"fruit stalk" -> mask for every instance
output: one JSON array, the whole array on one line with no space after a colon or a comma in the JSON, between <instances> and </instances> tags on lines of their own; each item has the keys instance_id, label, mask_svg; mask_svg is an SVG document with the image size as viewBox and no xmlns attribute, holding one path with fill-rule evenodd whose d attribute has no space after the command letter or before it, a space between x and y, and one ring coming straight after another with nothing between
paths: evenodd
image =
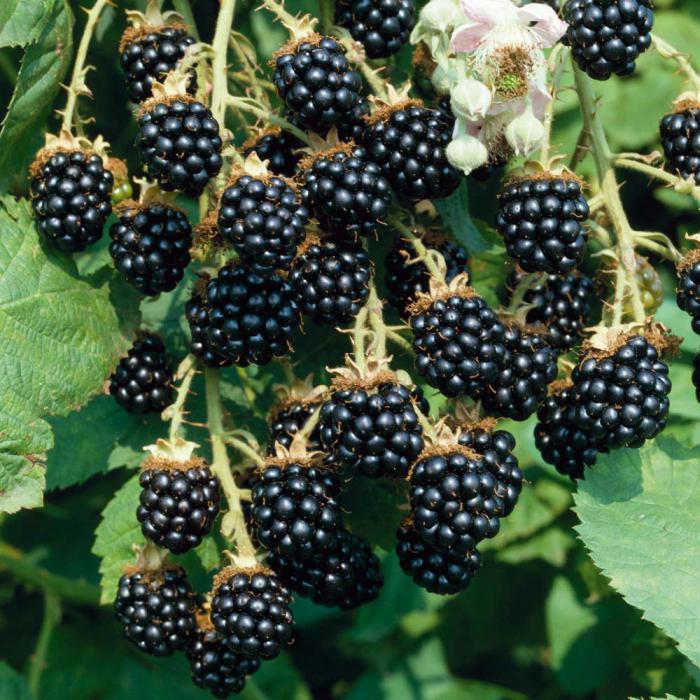
<instances>
[{"instance_id":1,"label":"fruit stalk","mask_svg":"<svg viewBox=\"0 0 700 700\"><path fill-rule=\"evenodd\" d=\"M212 113L223 129L227 104L228 92L227 50L234 17L236 0L221 0L212 46L214 56L212 66L213 77L211 107Z\"/></svg>"},{"instance_id":2,"label":"fruit stalk","mask_svg":"<svg viewBox=\"0 0 700 700\"><path fill-rule=\"evenodd\" d=\"M169 438L169 442L173 443L178 436L184 419L186 401L196 372L196 364L195 359L190 353L181 363L177 370L176 377L181 378L181 382L176 394L175 402L163 411L163 418L170 421Z\"/></svg>"},{"instance_id":3,"label":"fruit stalk","mask_svg":"<svg viewBox=\"0 0 700 700\"><path fill-rule=\"evenodd\" d=\"M46 665L46 659L53 633L61 619L61 608L59 595L49 590L44 590L44 607L43 618L36 646L30 662L27 677L27 682L33 696L39 697L41 677Z\"/></svg>"},{"instance_id":4,"label":"fruit stalk","mask_svg":"<svg viewBox=\"0 0 700 700\"><path fill-rule=\"evenodd\" d=\"M700 91L700 75L695 71L690 62L685 55L670 44L656 35L652 33L652 44L662 57L672 59L677 63L680 70L685 74L687 78L692 84L695 90Z\"/></svg>"}]
</instances>

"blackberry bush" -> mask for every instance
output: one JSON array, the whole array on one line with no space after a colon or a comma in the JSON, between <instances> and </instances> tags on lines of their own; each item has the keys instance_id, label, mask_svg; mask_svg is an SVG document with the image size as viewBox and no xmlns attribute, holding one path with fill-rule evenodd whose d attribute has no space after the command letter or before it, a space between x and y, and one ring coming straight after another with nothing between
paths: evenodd
<instances>
[{"instance_id":1,"label":"blackberry bush","mask_svg":"<svg viewBox=\"0 0 700 700\"><path fill-rule=\"evenodd\" d=\"M689 314L692 319L692 328L695 333L700 335L700 249L694 249L678 265L678 284L676 292L676 298L678 307Z\"/></svg>"},{"instance_id":2,"label":"blackberry bush","mask_svg":"<svg viewBox=\"0 0 700 700\"><path fill-rule=\"evenodd\" d=\"M691 179L700 186L700 105L691 102L687 105L680 104L678 110L666 115L662 118L660 125L660 135L665 157L665 168L670 172L677 174L684 179Z\"/></svg>"}]
</instances>

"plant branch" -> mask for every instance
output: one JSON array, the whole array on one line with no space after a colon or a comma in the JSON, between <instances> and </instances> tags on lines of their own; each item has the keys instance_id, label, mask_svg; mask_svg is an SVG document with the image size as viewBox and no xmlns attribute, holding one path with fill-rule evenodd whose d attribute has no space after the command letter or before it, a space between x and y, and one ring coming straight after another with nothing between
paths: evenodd
<instances>
[{"instance_id":1,"label":"plant branch","mask_svg":"<svg viewBox=\"0 0 700 700\"><path fill-rule=\"evenodd\" d=\"M399 333L394 330L388 327L386 331L387 335L387 339L391 341L397 345L405 351L410 352L414 349L411 342L402 337Z\"/></svg>"},{"instance_id":2,"label":"plant branch","mask_svg":"<svg viewBox=\"0 0 700 700\"><path fill-rule=\"evenodd\" d=\"M548 63L548 69L551 75L551 80L552 90L551 99L546 107L543 123L544 131L544 135L540 152L540 161L546 165L550 155L551 147L551 136L557 93L566 65L567 52L562 44L557 44L552 50L549 56Z\"/></svg>"},{"instance_id":3,"label":"plant branch","mask_svg":"<svg viewBox=\"0 0 700 700\"><path fill-rule=\"evenodd\" d=\"M410 241L419 258L425 265L432 276L439 280L444 281L445 277L444 273L436 262L431 252L425 245L420 237L412 230L402 222L396 218L392 218L389 223L405 238ZM440 254L435 251L436 256Z\"/></svg>"},{"instance_id":4,"label":"plant branch","mask_svg":"<svg viewBox=\"0 0 700 700\"><path fill-rule=\"evenodd\" d=\"M172 444L179 435L184 418L186 400L191 388L192 382L196 373L196 362L194 357L190 353L180 364L176 373L176 378L181 378L181 382L176 394L175 402L167 407L163 412L162 416L164 420L170 420L169 440Z\"/></svg>"},{"instance_id":5,"label":"plant branch","mask_svg":"<svg viewBox=\"0 0 700 700\"><path fill-rule=\"evenodd\" d=\"M656 167L643 162L619 155L615 157L614 162L616 166L642 173L667 184L673 186L676 191L693 196L696 200L700 201L700 187L694 184L693 180L685 180L661 168Z\"/></svg>"},{"instance_id":6,"label":"plant branch","mask_svg":"<svg viewBox=\"0 0 700 700\"><path fill-rule=\"evenodd\" d=\"M247 457L254 462L257 467L265 467L265 461L263 457L245 441L235 437L230 431L224 435L224 442L229 445L239 452Z\"/></svg>"},{"instance_id":7,"label":"plant branch","mask_svg":"<svg viewBox=\"0 0 700 700\"><path fill-rule=\"evenodd\" d=\"M217 119L223 129L228 96L227 50L233 23L236 0L221 0L212 47L214 56L212 66L212 91L211 108L213 116Z\"/></svg>"},{"instance_id":8,"label":"plant branch","mask_svg":"<svg viewBox=\"0 0 700 700\"><path fill-rule=\"evenodd\" d=\"M700 91L700 76L695 70L685 54L676 49L670 44L656 35L652 33L652 43L661 56L673 60L677 63L680 70L685 74L687 78L692 84L694 89Z\"/></svg>"},{"instance_id":9,"label":"plant branch","mask_svg":"<svg viewBox=\"0 0 700 700\"><path fill-rule=\"evenodd\" d=\"M46 659L53 633L61 618L61 608L59 595L51 591L44 590L44 610L42 623L34 652L31 657L27 677L28 685L34 697L40 697L40 689L41 677L46 665Z\"/></svg>"},{"instance_id":10,"label":"plant branch","mask_svg":"<svg viewBox=\"0 0 700 700\"><path fill-rule=\"evenodd\" d=\"M265 110L260 105L250 98L241 96L234 96L228 95L227 102L231 107L236 108L243 112L247 112L268 123L273 124L291 133L304 143L311 146L309 135L302 130L292 124L285 118Z\"/></svg>"}]
</instances>

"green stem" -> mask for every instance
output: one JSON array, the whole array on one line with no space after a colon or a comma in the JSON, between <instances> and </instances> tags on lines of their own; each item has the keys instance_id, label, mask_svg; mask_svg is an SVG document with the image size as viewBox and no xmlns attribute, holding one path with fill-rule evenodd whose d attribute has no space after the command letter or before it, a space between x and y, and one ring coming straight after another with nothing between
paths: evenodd
<instances>
[{"instance_id":1,"label":"green stem","mask_svg":"<svg viewBox=\"0 0 700 700\"><path fill-rule=\"evenodd\" d=\"M212 66L212 92L211 107L212 113L223 129L227 104L228 90L227 50L234 17L236 0L221 0L212 47L214 55Z\"/></svg>"},{"instance_id":2,"label":"green stem","mask_svg":"<svg viewBox=\"0 0 700 700\"><path fill-rule=\"evenodd\" d=\"M44 614L35 650L32 656L27 676L27 681L33 696L39 698L41 678L46 665L46 659L54 629L59 624L61 617L60 597L53 592L46 590L44 594Z\"/></svg>"},{"instance_id":3,"label":"green stem","mask_svg":"<svg viewBox=\"0 0 700 700\"><path fill-rule=\"evenodd\" d=\"M420 237L417 235L408 227L399 220L392 218L389 223L405 238L410 241L418 256L431 274L436 279L444 281L445 277L443 272L437 264L430 250L424 244Z\"/></svg>"},{"instance_id":4,"label":"green stem","mask_svg":"<svg viewBox=\"0 0 700 700\"><path fill-rule=\"evenodd\" d=\"M238 96L228 96L227 101L229 105L238 109L243 112L247 112L269 123L279 127L295 136L305 144L311 145L309 135L289 122L285 118L267 111L254 101L249 98Z\"/></svg>"},{"instance_id":5,"label":"green stem","mask_svg":"<svg viewBox=\"0 0 700 700\"><path fill-rule=\"evenodd\" d=\"M331 33L334 25L335 4L334 4L333 0L319 0L319 14L322 31L327 34Z\"/></svg>"},{"instance_id":6,"label":"green stem","mask_svg":"<svg viewBox=\"0 0 700 700\"><path fill-rule=\"evenodd\" d=\"M687 181L662 169L643 162L622 156L616 156L614 162L616 166L642 173L672 186L676 189L684 193L688 193L700 202L700 188L692 183L692 181Z\"/></svg>"},{"instance_id":7,"label":"green stem","mask_svg":"<svg viewBox=\"0 0 700 700\"><path fill-rule=\"evenodd\" d=\"M652 44L663 58L669 58L673 60L677 63L679 68L686 76L692 84L694 89L700 92L700 75L695 71L686 55L676 49L670 44L656 35L652 33Z\"/></svg>"},{"instance_id":8,"label":"green stem","mask_svg":"<svg viewBox=\"0 0 700 700\"><path fill-rule=\"evenodd\" d=\"M253 408L254 410L257 396L249 377L244 368L240 367L236 367L236 372L238 376L247 401L252 410Z\"/></svg>"},{"instance_id":9,"label":"green stem","mask_svg":"<svg viewBox=\"0 0 700 700\"><path fill-rule=\"evenodd\" d=\"M183 377L177 391L175 402L164 411L163 415L165 419L170 419L169 442L173 443L179 435L184 418L186 400L191 388L192 382L196 373L196 363L195 359L192 355L188 355L181 363L177 370L176 377Z\"/></svg>"},{"instance_id":10,"label":"green stem","mask_svg":"<svg viewBox=\"0 0 700 700\"><path fill-rule=\"evenodd\" d=\"M375 336L375 355L376 359L383 359L386 355L386 348L387 330L383 318L382 303L377 294L374 281L371 281L369 287L369 294L367 303L369 322Z\"/></svg>"},{"instance_id":11,"label":"green stem","mask_svg":"<svg viewBox=\"0 0 700 700\"><path fill-rule=\"evenodd\" d=\"M541 282L543 277L546 277L546 273L528 273L524 274L514 290L513 295L506 311L510 314L515 313L522 305L527 292L533 287L537 286Z\"/></svg>"},{"instance_id":12,"label":"green stem","mask_svg":"<svg viewBox=\"0 0 700 700\"><path fill-rule=\"evenodd\" d=\"M265 459L259 455L257 451L244 441L235 437L230 433L226 433L224 437L224 441L239 452L247 457L254 462L257 467L265 467Z\"/></svg>"},{"instance_id":13,"label":"green stem","mask_svg":"<svg viewBox=\"0 0 700 700\"><path fill-rule=\"evenodd\" d=\"M354 361L361 373L364 373L366 369L365 344L365 337L367 333L366 325L368 318L368 309L366 303L360 310L355 320L353 331Z\"/></svg>"},{"instance_id":14,"label":"green stem","mask_svg":"<svg viewBox=\"0 0 700 700\"><path fill-rule=\"evenodd\" d=\"M544 131L544 135L540 152L540 161L546 165L550 155L551 147L551 135L554 116L554 109L556 101L556 96L564 71L566 64L566 55L564 51L565 47L561 44L557 44L551 51L548 62L548 68L551 75L551 79L552 93L550 102L546 106L543 123Z\"/></svg>"},{"instance_id":15,"label":"green stem","mask_svg":"<svg viewBox=\"0 0 700 700\"><path fill-rule=\"evenodd\" d=\"M391 341L400 347L407 352L411 352L413 348L412 344L398 333L391 329L387 329L387 339Z\"/></svg>"}]
</instances>

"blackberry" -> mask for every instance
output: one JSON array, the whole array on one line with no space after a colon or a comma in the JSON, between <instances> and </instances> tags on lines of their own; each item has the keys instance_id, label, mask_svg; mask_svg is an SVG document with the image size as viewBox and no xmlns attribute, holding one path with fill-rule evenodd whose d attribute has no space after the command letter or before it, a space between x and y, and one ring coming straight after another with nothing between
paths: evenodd
<instances>
[{"instance_id":1,"label":"blackberry","mask_svg":"<svg viewBox=\"0 0 700 700\"><path fill-rule=\"evenodd\" d=\"M346 142L353 141L358 145L367 126L365 118L369 113L369 105L365 97L360 97L356 105L349 114L344 117L340 122L326 129L318 129L315 131L327 141L330 130L335 129L338 137L341 142ZM284 118L295 126L303 131L308 130L298 116L288 109L284 111Z\"/></svg>"},{"instance_id":2,"label":"blackberry","mask_svg":"<svg viewBox=\"0 0 700 700\"><path fill-rule=\"evenodd\" d=\"M175 554L182 554L199 545L204 537L208 535L219 512L220 503L219 482L203 459L194 459L187 462L167 462L160 459L144 461L140 478L141 493L136 515L144 536L159 547L167 549Z\"/></svg>"},{"instance_id":3,"label":"blackberry","mask_svg":"<svg viewBox=\"0 0 700 700\"><path fill-rule=\"evenodd\" d=\"M270 434L268 444L268 455L275 456L277 444L287 449L290 447L295 434L304 427L305 423L315 411L319 404L314 402L293 401L284 404L274 411L271 417L269 426ZM307 444L309 451L320 450L320 440L319 427L317 424L309 436Z\"/></svg>"},{"instance_id":4,"label":"blackberry","mask_svg":"<svg viewBox=\"0 0 700 700\"><path fill-rule=\"evenodd\" d=\"M245 174L239 177L225 188L220 198L217 225L223 237L233 245L243 263L260 272L269 272L275 269L288 270L296 253L297 246L305 239L305 230L309 217L307 209L299 202L296 192L283 180L275 176L264 179Z\"/></svg>"},{"instance_id":5,"label":"blackberry","mask_svg":"<svg viewBox=\"0 0 700 700\"><path fill-rule=\"evenodd\" d=\"M668 395L671 389L668 366L660 359L656 348L644 337L636 335L626 339L613 351L584 359L573 371L576 413L575 424L601 447L613 448L622 447L639 447L647 439L653 438L661 432L665 426L669 408Z\"/></svg>"},{"instance_id":6,"label":"blackberry","mask_svg":"<svg viewBox=\"0 0 700 700\"><path fill-rule=\"evenodd\" d=\"M416 301L418 293L427 293L428 289L429 273L424 263L416 258L416 252L410 242L405 239L397 237L392 248L385 258L385 283L387 290L387 301L404 317L408 314L407 306ZM436 249L443 256L446 266L446 282L450 281L459 274L467 271L469 259L467 251L460 245L441 236L428 236L423 237L424 245Z\"/></svg>"},{"instance_id":7,"label":"blackberry","mask_svg":"<svg viewBox=\"0 0 700 700\"><path fill-rule=\"evenodd\" d=\"M689 314L692 319L692 328L695 333L700 334L700 249L696 249L684 258L678 266L678 283L676 300L679 308Z\"/></svg>"},{"instance_id":8,"label":"blackberry","mask_svg":"<svg viewBox=\"0 0 700 700\"><path fill-rule=\"evenodd\" d=\"M217 277L209 281L203 294L195 293L187 306L187 315L192 334L191 352L210 366L221 366L232 363L242 367L251 364L263 365L288 352L292 335L300 323L299 310L290 285L279 274L262 275L241 265L229 264L221 269Z\"/></svg>"},{"instance_id":9,"label":"blackberry","mask_svg":"<svg viewBox=\"0 0 700 700\"><path fill-rule=\"evenodd\" d=\"M334 38L314 36L284 48L276 55L273 81L280 96L288 108L307 129L324 132L351 116L361 99L360 94L362 83L359 73L352 69L340 44Z\"/></svg>"},{"instance_id":10,"label":"blackberry","mask_svg":"<svg viewBox=\"0 0 700 700\"><path fill-rule=\"evenodd\" d=\"M185 570L181 568L170 568L153 572L135 571L126 573L120 578L114 606L117 617L123 628L124 635L142 651L152 655L162 657L187 648L195 632L195 596L190 587Z\"/></svg>"},{"instance_id":11,"label":"blackberry","mask_svg":"<svg viewBox=\"0 0 700 700\"><path fill-rule=\"evenodd\" d=\"M189 662L192 679L197 686L208 691L218 698L225 698L232 694L238 694L243 690L247 676L254 674L260 668L260 660L247 658L228 650L217 633L208 625L199 628L193 641L187 649L187 657Z\"/></svg>"},{"instance_id":12,"label":"blackberry","mask_svg":"<svg viewBox=\"0 0 700 700\"><path fill-rule=\"evenodd\" d=\"M374 232L383 218L387 216L391 202L391 189L377 164L371 161L363 148L347 143L315 156L303 162L304 175L301 196L303 202L311 211L324 231L342 237L351 239Z\"/></svg>"},{"instance_id":13,"label":"blackberry","mask_svg":"<svg viewBox=\"0 0 700 700\"><path fill-rule=\"evenodd\" d=\"M139 103L151 97L153 81L163 82L168 73L172 71L184 57L187 48L195 43L195 39L187 33L186 28L176 25L171 26L143 27L136 29L127 29L120 43L119 49L121 66L125 74L127 95L132 102ZM188 91L194 93L196 89L196 74L194 70L188 70Z\"/></svg>"},{"instance_id":14,"label":"blackberry","mask_svg":"<svg viewBox=\"0 0 700 700\"><path fill-rule=\"evenodd\" d=\"M340 482L337 476L326 468L291 461L285 464L268 464L261 473L252 490L252 521L256 539L265 549L296 559L309 559L332 548L342 523L342 514L339 500Z\"/></svg>"},{"instance_id":15,"label":"blackberry","mask_svg":"<svg viewBox=\"0 0 700 700\"><path fill-rule=\"evenodd\" d=\"M495 379L484 388L479 397L486 412L520 421L527 419L536 410L539 403L546 395L547 385L556 379L558 353L547 344L543 336L522 330L517 326L507 326L504 337L505 353L499 365Z\"/></svg>"},{"instance_id":16,"label":"blackberry","mask_svg":"<svg viewBox=\"0 0 700 700\"><path fill-rule=\"evenodd\" d=\"M588 204L581 193L581 186L575 179L552 176L533 178L525 178L511 183L499 194L500 206L496 219L496 227L503 236L508 254L527 272L546 272L565 276L579 265L585 252L587 233L581 223L589 214Z\"/></svg>"},{"instance_id":17,"label":"blackberry","mask_svg":"<svg viewBox=\"0 0 700 700\"><path fill-rule=\"evenodd\" d=\"M173 369L167 356L165 346L161 338L154 334L142 332L137 339L125 358L121 359L110 379L109 392L127 412L139 414L152 412L159 413L173 402Z\"/></svg>"},{"instance_id":18,"label":"blackberry","mask_svg":"<svg viewBox=\"0 0 700 700\"><path fill-rule=\"evenodd\" d=\"M293 617L290 607L291 595L272 572L263 569L243 570L227 567L215 577L215 586L211 603L211 620L226 647L235 653L251 658L272 659L278 656L283 646L291 642Z\"/></svg>"},{"instance_id":19,"label":"blackberry","mask_svg":"<svg viewBox=\"0 0 700 700\"><path fill-rule=\"evenodd\" d=\"M561 42L571 47L573 57L580 69L596 80L608 80L611 75L628 76L634 71L636 58L650 47L651 41L651 31L653 23L651 0L567 0L562 9L562 17L569 25Z\"/></svg>"},{"instance_id":20,"label":"blackberry","mask_svg":"<svg viewBox=\"0 0 700 700\"><path fill-rule=\"evenodd\" d=\"M77 150L62 150L42 151L30 168L32 204L38 231L49 241L62 251L75 252L84 250L102 237L104 224L112 211L111 198L114 181L112 173L104 167L103 160L98 154Z\"/></svg>"},{"instance_id":21,"label":"blackberry","mask_svg":"<svg viewBox=\"0 0 700 700\"><path fill-rule=\"evenodd\" d=\"M208 108L201 103L186 96L178 96L164 101L150 101L145 104L138 120L138 132L137 145L142 164L149 178L157 181L160 187L166 191L178 190L192 197L199 196L211 178L215 177L221 169L222 163L221 152L222 140L219 134L219 125Z\"/></svg>"},{"instance_id":22,"label":"blackberry","mask_svg":"<svg viewBox=\"0 0 700 700\"><path fill-rule=\"evenodd\" d=\"M325 451L329 452L333 462L370 477L404 477L423 448L424 442L416 408L427 414L428 406L421 390L417 387L411 390L395 381L384 381L380 374L380 383L376 386L359 384L350 388L344 388L334 391L321 409L319 422L321 442Z\"/></svg>"},{"instance_id":23,"label":"blackberry","mask_svg":"<svg viewBox=\"0 0 700 700\"><path fill-rule=\"evenodd\" d=\"M549 275L542 281L529 288L523 297L523 303L532 307L527 311L526 322L530 324L541 324L547 329L544 333L547 343L552 347L563 351L570 350L578 344L583 330L590 320L591 310L591 301L594 296L593 282L586 276L580 273L575 273L564 276ZM516 271L509 276L507 284L508 294L508 301L523 279L523 275Z\"/></svg>"},{"instance_id":24,"label":"blackberry","mask_svg":"<svg viewBox=\"0 0 700 700\"><path fill-rule=\"evenodd\" d=\"M132 202L122 204L119 209L119 219L110 229L111 244L109 250L116 267L126 280L143 293L150 296L173 290L183 278L185 269L190 261L190 249L192 242L192 230L186 215L180 210L168 205L157 202L141 205Z\"/></svg>"},{"instance_id":25,"label":"blackberry","mask_svg":"<svg viewBox=\"0 0 700 700\"><path fill-rule=\"evenodd\" d=\"M311 240L294 261L288 280L293 290L302 314L307 315L315 322L319 324L336 326L345 324L355 318L368 297L372 268L368 253L355 241Z\"/></svg>"},{"instance_id":26,"label":"blackberry","mask_svg":"<svg viewBox=\"0 0 700 700\"><path fill-rule=\"evenodd\" d=\"M411 317L410 322L414 338L413 347L416 354L416 367L431 385L448 397L463 395L478 397L495 380L506 353L505 341L505 329L496 314L483 299L469 290L465 290L461 296L457 291L446 298L434 300L428 307L418 311Z\"/></svg>"},{"instance_id":27,"label":"blackberry","mask_svg":"<svg viewBox=\"0 0 700 700\"><path fill-rule=\"evenodd\" d=\"M700 186L700 106L693 103L679 111L665 115L660 123L660 135L666 161L665 168L670 172L677 174L684 179L693 179L694 183Z\"/></svg>"},{"instance_id":28,"label":"blackberry","mask_svg":"<svg viewBox=\"0 0 700 700\"><path fill-rule=\"evenodd\" d=\"M599 448L595 439L578 427L576 420L575 394L571 386L564 386L549 396L540 406L537 413L538 422L535 428L535 443L544 460L554 466L558 472L575 480L584 477L584 468L594 464L600 452L608 452L605 448Z\"/></svg>"},{"instance_id":29,"label":"blackberry","mask_svg":"<svg viewBox=\"0 0 700 700\"><path fill-rule=\"evenodd\" d=\"M367 57L371 59L388 57L397 52L407 41L415 23L415 5L413 0L341 0L336 3L335 24L349 30L354 39L363 45Z\"/></svg>"},{"instance_id":30,"label":"blackberry","mask_svg":"<svg viewBox=\"0 0 700 700\"><path fill-rule=\"evenodd\" d=\"M452 138L452 125L438 111L427 108L418 103L408 102L376 113L370 120L363 142L371 159L381 167L382 172L398 195L410 201L444 198L450 195L461 182L461 173L448 163L445 150Z\"/></svg>"},{"instance_id":31,"label":"blackberry","mask_svg":"<svg viewBox=\"0 0 700 700\"><path fill-rule=\"evenodd\" d=\"M692 376L692 382L695 388L697 401L700 402L700 354L696 354L693 360L693 366L694 370Z\"/></svg>"},{"instance_id":32,"label":"blackberry","mask_svg":"<svg viewBox=\"0 0 700 700\"><path fill-rule=\"evenodd\" d=\"M458 445L419 458L413 467L409 478L411 511L416 532L424 542L441 551L465 554L472 552L479 541L496 536L500 529L500 517L503 512L503 501L496 496L497 481L476 453Z\"/></svg>"},{"instance_id":33,"label":"blackberry","mask_svg":"<svg viewBox=\"0 0 700 700\"><path fill-rule=\"evenodd\" d=\"M465 589L480 566L481 560L479 552L475 549L463 555L453 551L443 552L431 546L422 540L409 519L400 525L397 531L396 553L402 570L417 584L429 592L443 595L456 593Z\"/></svg>"},{"instance_id":34,"label":"blackberry","mask_svg":"<svg viewBox=\"0 0 700 700\"><path fill-rule=\"evenodd\" d=\"M271 128L243 144L243 151L245 158L255 152L261 161L267 161L268 170L277 176L292 177L296 174L298 165L301 159L301 154L297 151L305 146L295 135L277 128Z\"/></svg>"},{"instance_id":35,"label":"blackberry","mask_svg":"<svg viewBox=\"0 0 700 700\"><path fill-rule=\"evenodd\" d=\"M314 604L345 609L352 609L375 599L383 583L379 561L366 540L345 530L340 530L335 543L330 550L307 561L274 553L269 556L268 563L278 574L283 583L302 597L310 599Z\"/></svg>"}]
</instances>

